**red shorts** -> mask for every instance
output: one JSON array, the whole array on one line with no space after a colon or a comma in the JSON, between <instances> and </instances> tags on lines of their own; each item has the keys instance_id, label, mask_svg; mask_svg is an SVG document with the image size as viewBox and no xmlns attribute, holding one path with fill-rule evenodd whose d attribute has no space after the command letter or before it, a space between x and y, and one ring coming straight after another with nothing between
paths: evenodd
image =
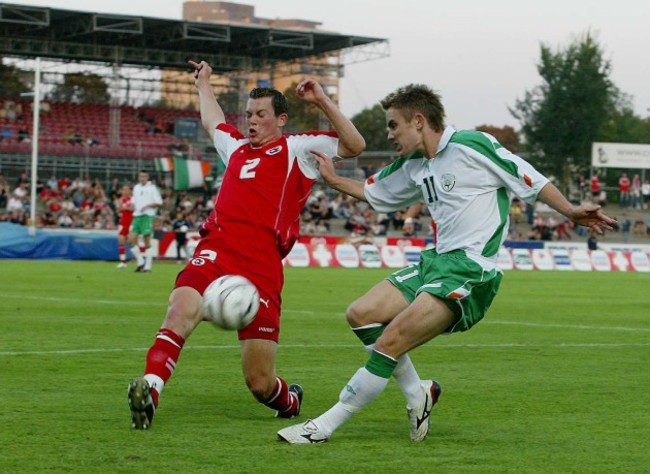
<instances>
[{"instance_id":1,"label":"red shorts","mask_svg":"<svg viewBox=\"0 0 650 474\"><path fill-rule=\"evenodd\" d=\"M121 236L128 236L130 228L133 219L132 217L130 218L120 219L118 223L118 235Z\"/></svg>"},{"instance_id":2,"label":"red shorts","mask_svg":"<svg viewBox=\"0 0 650 474\"><path fill-rule=\"evenodd\" d=\"M200 240L194 253L194 257L178 275L175 284L175 288L187 286L193 288L202 294L210 283L223 275L234 274L244 276L257 286L261 302L257 316L250 325L238 332L238 340L259 339L278 341L280 330L281 294L284 281L282 261L276 245L262 245L258 242L249 246L239 241L210 238L209 234Z\"/></svg>"}]
</instances>

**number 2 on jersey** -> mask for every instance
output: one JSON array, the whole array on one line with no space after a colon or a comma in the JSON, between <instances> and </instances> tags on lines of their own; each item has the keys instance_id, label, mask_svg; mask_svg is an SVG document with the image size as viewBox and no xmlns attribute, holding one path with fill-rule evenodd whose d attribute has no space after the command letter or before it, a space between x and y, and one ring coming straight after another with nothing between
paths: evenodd
<instances>
[{"instance_id":1,"label":"number 2 on jersey","mask_svg":"<svg viewBox=\"0 0 650 474\"><path fill-rule=\"evenodd\" d=\"M255 177L257 172L253 170L259 165L261 158L253 158L255 159L250 159L245 162L242 166L239 177L241 179L250 179Z\"/></svg>"}]
</instances>

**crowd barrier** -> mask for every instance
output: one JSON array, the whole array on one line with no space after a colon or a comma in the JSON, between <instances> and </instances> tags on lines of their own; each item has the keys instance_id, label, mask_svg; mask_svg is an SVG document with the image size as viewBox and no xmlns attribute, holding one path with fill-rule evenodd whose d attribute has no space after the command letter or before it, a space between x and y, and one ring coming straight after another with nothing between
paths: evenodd
<instances>
[{"instance_id":1,"label":"crowd barrier","mask_svg":"<svg viewBox=\"0 0 650 474\"><path fill-rule=\"evenodd\" d=\"M498 264L503 270L578 271L627 271L650 272L650 244L601 243L599 250L589 251L584 242L507 241L498 253ZM313 237L303 236L284 260L285 266L293 267L395 268L399 268L418 261L421 250L434 245L430 238L417 238L382 237L370 239L350 237L323 236ZM35 235L31 235L26 227L13 224L0 223L0 258L118 260L116 231L93 231L50 229L37 229ZM152 240L155 255L160 258L177 259L177 251L174 232L157 233L157 238ZM198 232L190 232L188 236L188 250L192 253L199 239Z\"/></svg>"}]
</instances>

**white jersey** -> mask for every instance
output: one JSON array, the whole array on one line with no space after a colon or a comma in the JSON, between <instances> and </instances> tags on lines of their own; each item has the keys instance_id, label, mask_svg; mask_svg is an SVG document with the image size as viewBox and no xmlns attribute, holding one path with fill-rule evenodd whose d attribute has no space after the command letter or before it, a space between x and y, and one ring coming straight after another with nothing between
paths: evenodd
<instances>
[{"instance_id":1,"label":"white jersey","mask_svg":"<svg viewBox=\"0 0 650 474\"><path fill-rule=\"evenodd\" d=\"M386 212L398 210L420 201L426 204L434 221L436 250L439 254L461 249L472 259L487 269L494 268L499 248L507 236L510 204L512 193L527 203L534 203L540 190L548 183L548 179L536 170L526 161L507 150L491 135L476 131L457 131L448 126L444 131L434 158L428 159L418 153L399 159L366 180L364 192L368 201L376 211Z\"/></svg>"},{"instance_id":2,"label":"white jersey","mask_svg":"<svg viewBox=\"0 0 650 474\"><path fill-rule=\"evenodd\" d=\"M133 215L136 216L146 215L151 216L155 216L157 212L157 207L149 207L143 210L143 207L152 203L160 205L162 204L162 198L158 189L151 181L149 181L144 185L139 183L134 186L132 196L132 203L134 207Z\"/></svg>"}]
</instances>

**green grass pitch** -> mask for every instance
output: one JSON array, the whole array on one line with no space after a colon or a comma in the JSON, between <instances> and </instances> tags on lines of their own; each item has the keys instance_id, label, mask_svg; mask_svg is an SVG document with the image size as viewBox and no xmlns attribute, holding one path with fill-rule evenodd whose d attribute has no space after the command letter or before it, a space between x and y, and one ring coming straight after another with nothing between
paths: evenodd
<instances>
[{"instance_id":1,"label":"green grass pitch","mask_svg":"<svg viewBox=\"0 0 650 474\"><path fill-rule=\"evenodd\" d=\"M650 460L650 273L506 272L501 291L484 321L467 333L441 337L411 353L421 377L438 379L444 390L440 401L433 412L430 436L424 443L410 443L404 398L394 382L380 398L336 432L329 444L310 446L292 446L276 441L276 431L291 422L274 418L271 411L256 403L243 384L236 334L202 324L187 342L176 372L164 392L151 430L132 431L125 393L128 381L143 372L145 354L164 315L168 295L180 265L156 264L151 275L116 270L114 263L92 262L2 261L0 267L0 472L261 473L516 472L649 472ZM278 352L278 371L287 381L301 383L306 391L300 422L329 408L350 376L366 361L365 351L347 328L343 314L347 305L387 274L387 270L287 268L281 345Z\"/></svg>"}]
</instances>

